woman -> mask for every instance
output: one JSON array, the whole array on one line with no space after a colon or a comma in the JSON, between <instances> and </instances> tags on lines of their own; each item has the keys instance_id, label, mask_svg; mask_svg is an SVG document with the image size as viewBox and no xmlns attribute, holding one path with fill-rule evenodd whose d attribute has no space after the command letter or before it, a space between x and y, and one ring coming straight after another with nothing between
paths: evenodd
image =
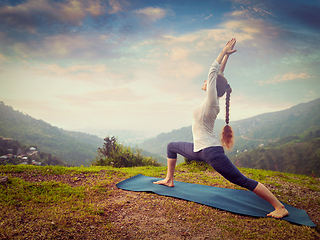
<instances>
[{"instance_id":1,"label":"woman","mask_svg":"<svg viewBox=\"0 0 320 240\"><path fill-rule=\"evenodd\" d=\"M211 165L213 168L229 181L252 191L262 198L268 201L275 209L275 210L266 215L275 218L281 218L288 215L289 213L282 203L262 184L246 177L236 168L224 153L223 147L229 149L233 144L233 132L229 125L229 104L231 88L226 79L222 76L229 56L235 52L234 47L237 39L231 39L226 45L211 66L208 77L202 88L207 94L206 98L193 112L193 123L192 127L194 143L180 142L172 142L168 144L167 153L167 175L165 179L153 183L174 187L173 179L178 153L190 160L204 161ZM223 130L221 143L214 137L213 130L215 121L219 112L219 97L223 96L227 91L226 102L226 125Z\"/></svg>"}]
</instances>

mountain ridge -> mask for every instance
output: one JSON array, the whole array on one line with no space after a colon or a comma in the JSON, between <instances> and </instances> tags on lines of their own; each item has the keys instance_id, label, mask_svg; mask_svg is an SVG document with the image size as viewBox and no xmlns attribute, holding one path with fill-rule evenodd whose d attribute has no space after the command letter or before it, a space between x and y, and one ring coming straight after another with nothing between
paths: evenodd
<instances>
[{"instance_id":1,"label":"mountain ridge","mask_svg":"<svg viewBox=\"0 0 320 240\"><path fill-rule=\"evenodd\" d=\"M9 137L18 140L23 144L35 146L42 151L50 153L56 156L65 162L70 165L89 165L96 151L98 146L94 146L101 142L103 145L103 139L87 134L78 132L67 131L49 124L42 120L36 119L17 110L15 110L10 106L6 106L4 102L0 102L0 135L3 137ZM84 136L86 136L86 141L84 137Z\"/></svg>"},{"instance_id":2,"label":"mountain ridge","mask_svg":"<svg viewBox=\"0 0 320 240\"><path fill-rule=\"evenodd\" d=\"M319 98L306 103L301 103L287 109L275 112L259 114L250 118L229 122L234 131L235 139L235 143L231 151L226 152L227 156L234 161L237 161L236 156L242 152L247 152L253 149L266 146L271 142L275 142L280 140L283 138L316 131L318 126L320 126L320 98ZM140 144L139 147L151 152L156 153L163 157L166 157L166 147L169 142L174 141L183 141L192 142L192 126L183 127L183 128L166 133L159 134L154 138L148 140ZM220 132L224 125L224 121L217 118L215 126L215 133L218 139L220 139ZM264 166L269 164L260 165L258 164L255 166ZM316 145L310 143L314 148ZM240 166L249 167L243 164ZM277 147L279 148L280 141ZM311 129L316 128L315 131ZM179 158L181 162L183 159Z\"/></svg>"},{"instance_id":3,"label":"mountain ridge","mask_svg":"<svg viewBox=\"0 0 320 240\"><path fill-rule=\"evenodd\" d=\"M6 106L4 102L0 102L0 136L14 138L24 144L31 145L35 145L43 151L50 153L58 157L70 165L90 165L98 147L103 145L103 139L90 134L80 132L63 130L62 128L55 127L47 123L42 120L38 120L17 110L15 110L10 106ZM226 153L230 158L241 152L249 150L272 141L278 140L282 137L301 133L306 130L315 125L320 125L320 97L307 103L302 103L287 109L275 112L261 114L250 118L231 122L230 123L235 133L235 144L233 150ZM165 163L166 153L166 146L171 141L187 141L192 142L192 133L191 126L173 130L168 133L162 133L139 144L138 147L143 149L144 153L148 155L154 154L158 155L161 160L160 162ZM215 126L215 133L218 139L220 138L220 132L225 124L222 119L217 119ZM282 126L287 123L287 126Z\"/></svg>"},{"instance_id":4,"label":"mountain ridge","mask_svg":"<svg viewBox=\"0 0 320 240\"><path fill-rule=\"evenodd\" d=\"M82 132L65 130L52 125L40 119L36 119L17 110L15 110L10 106L5 105L5 103L0 101L0 136L12 138L22 143L22 144L35 146L43 152L51 153L52 155L56 156L69 165L74 165L78 166L83 165L91 165L96 153L97 153L98 147L102 147L104 139L94 135ZM140 152L146 156L152 156L156 158L159 163L165 163L165 159L145 151Z\"/></svg>"},{"instance_id":5,"label":"mountain ridge","mask_svg":"<svg viewBox=\"0 0 320 240\"><path fill-rule=\"evenodd\" d=\"M245 140L249 140L263 142L267 143L288 135L300 134L307 130L313 126L320 125L320 114L314 114L313 118L309 121L306 121L302 114L304 112L302 108L308 107L306 114L310 117L311 113L320 113L320 98L319 98L306 103L302 103L281 111L260 114L249 118L229 122L233 129L236 140L242 138ZM155 139L171 141L193 141L192 136L192 127L191 125L166 133L162 133L139 144L140 147L146 147L146 151L150 148L151 144ZM272 126L281 125L297 114L298 124L302 122L306 125L297 129L297 131L292 131L287 134L276 135L270 138L265 137L270 135L269 130ZM216 119L214 132L218 139L220 139L220 133L225 124L222 119ZM268 127L265 133L259 135L262 131L261 129L266 123ZM279 115L286 115L280 122L279 120ZM278 133L277 128L274 131ZM298 116L302 116L300 119Z\"/></svg>"},{"instance_id":6,"label":"mountain ridge","mask_svg":"<svg viewBox=\"0 0 320 240\"><path fill-rule=\"evenodd\" d=\"M290 134L290 135L299 134L313 126L320 124L320 114L314 114L320 112L320 98L313 100L306 103L301 103L284 110L269 113L265 113L246 119L236 121L230 123L234 130L236 136L243 135L251 139L273 140L277 138L281 138ZM288 121L291 124L287 124Z\"/></svg>"}]
</instances>

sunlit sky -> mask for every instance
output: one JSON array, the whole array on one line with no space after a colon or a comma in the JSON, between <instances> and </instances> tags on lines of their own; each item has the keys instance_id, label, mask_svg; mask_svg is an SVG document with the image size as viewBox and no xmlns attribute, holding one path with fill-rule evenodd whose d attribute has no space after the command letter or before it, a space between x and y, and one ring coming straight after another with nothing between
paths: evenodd
<instances>
[{"instance_id":1,"label":"sunlit sky","mask_svg":"<svg viewBox=\"0 0 320 240\"><path fill-rule=\"evenodd\" d=\"M141 130L154 134L166 132L192 124L192 110L205 98L205 92L200 89L207 76L209 68L226 42L233 37L237 38L236 51L230 58L224 73L232 88L230 116L231 121L243 119L263 113L282 110L303 102L307 102L320 97L320 1L296 0L213 0L209 1L171 0L127 0L69 0L54 1L48 0L29 0L25 1L0 1L0 101L37 119L41 119L53 125L69 130L90 129L120 129ZM224 99L220 99L221 110L219 118L224 118Z\"/></svg>"}]
</instances>

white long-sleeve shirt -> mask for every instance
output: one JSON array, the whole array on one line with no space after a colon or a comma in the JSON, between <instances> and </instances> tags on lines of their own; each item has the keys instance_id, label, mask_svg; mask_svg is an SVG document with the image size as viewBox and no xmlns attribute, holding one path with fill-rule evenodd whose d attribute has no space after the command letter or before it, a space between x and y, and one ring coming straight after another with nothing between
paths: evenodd
<instances>
[{"instance_id":1,"label":"white long-sleeve shirt","mask_svg":"<svg viewBox=\"0 0 320 240\"><path fill-rule=\"evenodd\" d=\"M217 94L216 85L216 81L218 74L224 75L220 71L220 66L218 62L214 61L210 68L207 81L206 97L204 101L200 105L194 109L193 114L193 122L192 127L194 146L194 152L198 152L202 149L213 146L221 146L221 143L216 138L213 132L215 121L220 110L219 105L219 100Z\"/></svg>"}]
</instances>

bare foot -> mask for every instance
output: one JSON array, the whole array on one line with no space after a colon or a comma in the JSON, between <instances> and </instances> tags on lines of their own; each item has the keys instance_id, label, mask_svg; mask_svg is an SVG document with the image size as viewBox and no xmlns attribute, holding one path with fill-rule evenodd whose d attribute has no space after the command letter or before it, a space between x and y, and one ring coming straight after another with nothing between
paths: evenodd
<instances>
[{"instance_id":1,"label":"bare foot","mask_svg":"<svg viewBox=\"0 0 320 240\"><path fill-rule=\"evenodd\" d=\"M164 179L156 182L153 182L154 184L163 185L170 187L174 187L174 185L173 180Z\"/></svg>"},{"instance_id":2,"label":"bare foot","mask_svg":"<svg viewBox=\"0 0 320 240\"><path fill-rule=\"evenodd\" d=\"M283 205L282 207L277 209L272 212L271 212L268 214L266 215L268 216L276 218L282 218L288 215L289 215L289 213L285 207Z\"/></svg>"}]
</instances>

